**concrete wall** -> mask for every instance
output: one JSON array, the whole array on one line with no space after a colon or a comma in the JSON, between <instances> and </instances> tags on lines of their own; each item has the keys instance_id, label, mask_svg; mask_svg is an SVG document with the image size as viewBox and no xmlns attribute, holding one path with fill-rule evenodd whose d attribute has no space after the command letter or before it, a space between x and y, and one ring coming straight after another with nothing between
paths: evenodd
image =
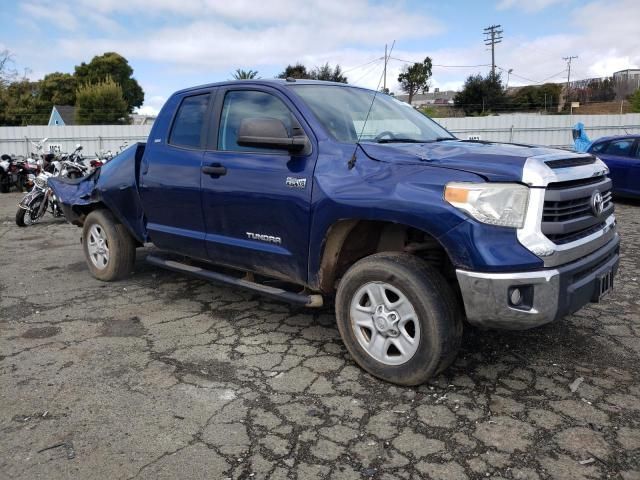
<instances>
[{"instance_id":1,"label":"concrete wall","mask_svg":"<svg viewBox=\"0 0 640 480\"><path fill-rule=\"evenodd\" d=\"M552 115L515 114L485 117L441 118L435 120L460 138L478 137L482 140L487 140L556 146L572 146L571 130L573 125L579 121L583 122L591 139L609 135L619 135L629 133L640 134L640 114L608 115ZM125 140L130 144L139 141L146 141L151 125L102 125L100 126L50 126L0 127L0 154L5 153L27 155L34 149L29 140L36 141L48 136L47 145L59 145L63 152L72 152L78 143L83 144L85 156L92 156L97 152L110 149L115 152Z\"/></svg>"}]
</instances>

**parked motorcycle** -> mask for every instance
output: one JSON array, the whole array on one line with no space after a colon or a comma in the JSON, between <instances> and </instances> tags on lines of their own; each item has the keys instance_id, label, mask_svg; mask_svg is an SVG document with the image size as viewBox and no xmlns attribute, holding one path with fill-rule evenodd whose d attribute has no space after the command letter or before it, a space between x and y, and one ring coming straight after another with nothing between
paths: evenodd
<instances>
[{"instance_id":1,"label":"parked motorcycle","mask_svg":"<svg viewBox=\"0 0 640 480\"><path fill-rule=\"evenodd\" d=\"M55 175L44 170L39 174L31 179L34 185L31 191L25 195L18 205L18 210L16 214L16 224L21 227L32 225L41 219L48 210L55 217L59 217L63 215L55 195L48 185L48 179Z\"/></svg>"},{"instance_id":2,"label":"parked motorcycle","mask_svg":"<svg viewBox=\"0 0 640 480\"><path fill-rule=\"evenodd\" d=\"M13 185L17 184L18 174L18 167L13 158L10 155L4 154L0 158L0 193L8 193Z\"/></svg>"}]
</instances>

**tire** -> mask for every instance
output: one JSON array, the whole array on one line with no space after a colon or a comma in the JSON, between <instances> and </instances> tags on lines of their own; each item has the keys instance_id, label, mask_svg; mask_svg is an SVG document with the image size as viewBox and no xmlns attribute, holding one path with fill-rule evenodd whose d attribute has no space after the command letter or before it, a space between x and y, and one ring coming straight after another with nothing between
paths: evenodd
<instances>
[{"instance_id":1,"label":"tire","mask_svg":"<svg viewBox=\"0 0 640 480\"><path fill-rule=\"evenodd\" d=\"M115 281L129 276L133 269L136 253L136 246L135 241L124 225L118 222L109 210L100 209L92 211L86 218L83 228L83 236L82 240L85 259L91 274L96 278L103 281Z\"/></svg>"},{"instance_id":2,"label":"tire","mask_svg":"<svg viewBox=\"0 0 640 480\"><path fill-rule=\"evenodd\" d=\"M449 285L440 273L418 257L403 253L387 252L372 255L357 262L348 270L341 280L336 295L336 314L339 331L347 349L356 362L369 373L388 382L407 386L420 384L447 368L456 357L462 338L462 311ZM370 301L376 296L379 301Z\"/></svg>"},{"instance_id":3,"label":"tire","mask_svg":"<svg viewBox=\"0 0 640 480\"><path fill-rule=\"evenodd\" d=\"M19 208L17 212L16 211L16 216L15 218L17 226L21 227L25 227L27 226L25 222L25 216L27 213L26 209Z\"/></svg>"}]
</instances>

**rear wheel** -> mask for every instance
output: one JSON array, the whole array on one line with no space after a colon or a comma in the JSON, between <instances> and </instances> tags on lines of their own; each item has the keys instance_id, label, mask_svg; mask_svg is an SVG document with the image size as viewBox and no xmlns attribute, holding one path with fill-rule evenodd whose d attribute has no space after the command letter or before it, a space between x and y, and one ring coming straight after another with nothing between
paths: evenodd
<instances>
[{"instance_id":1,"label":"rear wheel","mask_svg":"<svg viewBox=\"0 0 640 480\"><path fill-rule=\"evenodd\" d=\"M357 363L371 374L390 382L402 385L416 385L424 382L447 367L455 359L462 336L462 319L461 310L448 284L439 272L422 260L412 255L401 253L381 253L364 258L352 266L341 279L336 298L336 315L339 329L346 347Z\"/></svg>"},{"instance_id":2,"label":"rear wheel","mask_svg":"<svg viewBox=\"0 0 640 480\"><path fill-rule=\"evenodd\" d=\"M135 241L124 226L116 220L109 210L95 210L88 215L83 227L83 246L86 262L92 275L99 280L110 281L121 279L129 275L133 269L136 251Z\"/></svg>"}]
</instances>

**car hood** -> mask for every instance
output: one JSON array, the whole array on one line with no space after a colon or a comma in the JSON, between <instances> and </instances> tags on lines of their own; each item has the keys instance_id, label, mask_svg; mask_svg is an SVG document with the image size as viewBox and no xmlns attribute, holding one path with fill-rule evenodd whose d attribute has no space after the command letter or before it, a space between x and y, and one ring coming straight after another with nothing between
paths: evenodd
<instances>
[{"instance_id":1,"label":"car hood","mask_svg":"<svg viewBox=\"0 0 640 480\"><path fill-rule=\"evenodd\" d=\"M359 144L364 152L371 158L378 161L403 164L412 164L421 163L428 165L468 172L479 175L489 181L521 181L524 164L529 157L560 154L567 158L578 156L574 152L538 146L480 141L448 140L438 142L417 144L413 143L379 144L363 142Z\"/></svg>"}]
</instances>

